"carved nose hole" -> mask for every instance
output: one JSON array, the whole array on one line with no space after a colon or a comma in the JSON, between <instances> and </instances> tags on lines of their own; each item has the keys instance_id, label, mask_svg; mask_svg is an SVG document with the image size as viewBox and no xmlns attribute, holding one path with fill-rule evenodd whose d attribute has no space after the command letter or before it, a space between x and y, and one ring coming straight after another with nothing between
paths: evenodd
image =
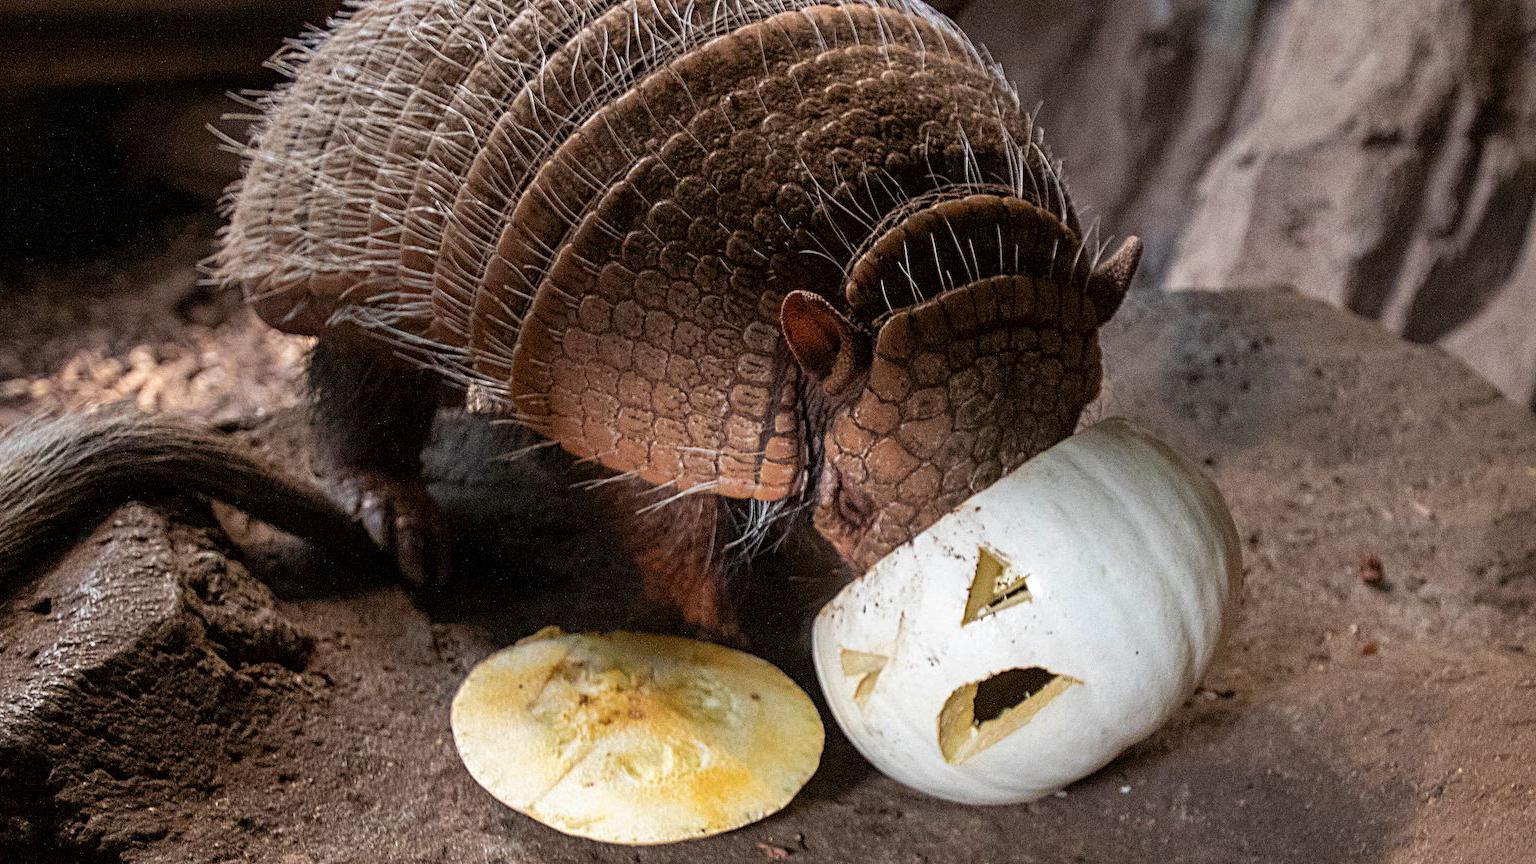
<instances>
[{"instance_id":1,"label":"carved nose hole","mask_svg":"<svg viewBox=\"0 0 1536 864\"><path fill-rule=\"evenodd\" d=\"M964 685L953 692L941 710L938 720L938 738L942 754L949 764L960 764L1001 741L1027 724L1047 705L1071 687L1082 682L1069 676L1055 674L1041 667L1009 669L982 681Z\"/></svg>"},{"instance_id":2,"label":"carved nose hole","mask_svg":"<svg viewBox=\"0 0 1536 864\"><path fill-rule=\"evenodd\" d=\"M842 648L840 658L843 673L849 677L858 677L853 696L855 703L862 708L872 692L881 672L889 660L887 656Z\"/></svg>"},{"instance_id":3,"label":"carved nose hole","mask_svg":"<svg viewBox=\"0 0 1536 864\"><path fill-rule=\"evenodd\" d=\"M1026 575L1018 573L1012 565L996 553L986 547L979 547L975 575L970 586L962 626L1015 605L1033 600L1028 588Z\"/></svg>"}]
</instances>

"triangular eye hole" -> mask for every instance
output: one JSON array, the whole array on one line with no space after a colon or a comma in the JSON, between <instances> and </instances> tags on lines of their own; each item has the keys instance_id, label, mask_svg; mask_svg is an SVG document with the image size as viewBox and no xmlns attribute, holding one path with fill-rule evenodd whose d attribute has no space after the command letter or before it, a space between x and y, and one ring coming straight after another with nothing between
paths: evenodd
<instances>
[{"instance_id":1,"label":"triangular eye hole","mask_svg":"<svg viewBox=\"0 0 1536 864\"><path fill-rule=\"evenodd\" d=\"M1027 575L1020 573L1005 559L985 546L979 548L976 569L969 591L962 626L1020 603L1032 601L1032 597L1028 589Z\"/></svg>"},{"instance_id":2,"label":"triangular eye hole","mask_svg":"<svg viewBox=\"0 0 1536 864\"><path fill-rule=\"evenodd\" d=\"M842 670L846 677L859 677L853 696L855 703L861 707L866 703L875 686L881 672L889 661L888 656L846 649L842 649L840 658Z\"/></svg>"}]
</instances>

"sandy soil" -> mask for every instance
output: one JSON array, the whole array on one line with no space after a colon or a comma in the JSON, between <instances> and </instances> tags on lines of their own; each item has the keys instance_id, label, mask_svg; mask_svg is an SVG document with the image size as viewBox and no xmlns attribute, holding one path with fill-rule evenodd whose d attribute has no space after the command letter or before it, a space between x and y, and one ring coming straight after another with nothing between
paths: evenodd
<instances>
[{"instance_id":1,"label":"sandy soil","mask_svg":"<svg viewBox=\"0 0 1536 864\"><path fill-rule=\"evenodd\" d=\"M134 233L126 248L102 253L100 261L83 267L41 263L0 272L0 425L7 425L34 412L70 410L102 402L131 401L143 410L176 413L223 425L297 404L307 340L282 334L263 325L233 294L211 291L201 285L196 263L207 254L215 222L207 215L176 216Z\"/></svg>"},{"instance_id":2,"label":"sandy soil","mask_svg":"<svg viewBox=\"0 0 1536 864\"><path fill-rule=\"evenodd\" d=\"M1063 795L1019 808L966 808L925 799L875 774L834 731L820 773L785 813L724 837L673 847L624 849L565 838L495 804L461 769L448 734L447 703L460 678L477 659L546 623L574 629L667 626L632 590L628 574L559 472L540 462L495 460L505 432L459 416L442 421L429 466L459 534L458 582L441 596L410 596L381 567L337 562L227 515L222 524L197 504L133 505L118 512L59 563L0 600L0 790L0 859L112 862L639 862L796 860L810 862L1498 862L1524 860L1536 823L1536 420L1437 350L1408 346L1372 326L1296 296L1242 292L1138 298L1107 335L1112 381L1096 414L1133 416L1203 460L1228 495L1245 538L1247 586L1227 651L1197 695L1164 731ZM78 303L78 314L0 358L3 376L30 382L5 405L10 417L99 392L62 382L68 357L130 358L137 345L171 345L230 378L201 392L187 383L185 409L213 419L290 403L297 362L233 311L214 324L171 323L183 295L146 278L142 288ZM814 690L803 643L805 619L830 587L807 540L764 568L752 598L756 646ZM301 417L284 410L233 432L297 466L305 454ZM42 312L8 298L0 327Z\"/></svg>"}]
</instances>

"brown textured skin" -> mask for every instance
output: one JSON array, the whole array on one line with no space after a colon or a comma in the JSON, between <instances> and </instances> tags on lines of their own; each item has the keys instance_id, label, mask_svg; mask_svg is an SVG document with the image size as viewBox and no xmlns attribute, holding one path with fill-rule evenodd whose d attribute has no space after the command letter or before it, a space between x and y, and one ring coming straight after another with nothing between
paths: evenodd
<instances>
[{"instance_id":1,"label":"brown textured skin","mask_svg":"<svg viewBox=\"0 0 1536 864\"><path fill-rule=\"evenodd\" d=\"M590 132L557 154L545 171L555 175L567 161L591 168L606 153L619 157L629 148L601 133L620 129L630 141L664 134L676 112L687 131L668 137L657 159L643 160L608 189L579 230L563 244L548 281L562 290L540 292L524 325L513 361L513 395L519 410L574 452L656 483L717 483L721 495L778 500L798 490L804 437L795 408L796 373L775 336L778 308L787 289L831 289L819 268L807 267L801 249L816 248L775 216L811 188L836 186L835 162L827 160L809 172L800 163L806 151L844 141L847 160L878 161L897 176L918 164L925 130L932 142L955 136L932 128L967 123L982 138L993 98L978 69L946 67L928 89L944 99L928 106L910 97L920 49L942 51L943 38L920 27L895 32L894 12L844 14L822 6L755 24L682 58L677 74L656 76L590 121ZM800 61L800 48L819 37L841 46ZM894 31L893 43L882 50L870 45L886 27ZM693 113L692 106L718 100L730 107ZM755 90L762 98L729 98Z\"/></svg>"},{"instance_id":2,"label":"brown textured skin","mask_svg":"<svg viewBox=\"0 0 1536 864\"><path fill-rule=\"evenodd\" d=\"M623 478L601 487L656 596L673 598L697 624L727 629L720 580L748 500L805 510L853 568L863 569L965 498L1071 432L1101 378L1096 334L1135 275L1135 242L1094 271L1073 209L1015 94L956 29L906 0L673 4L672 0L384 0L366 5L317 47L259 137L219 261L221 275L244 286L276 327L319 335L335 352L396 353L441 372L576 456ZM370 447L339 447L365 482L394 490L406 480L397 466L368 466ZM331 412L333 433L367 417L364 397L353 412ZM405 503L395 519L426 521Z\"/></svg>"}]
</instances>

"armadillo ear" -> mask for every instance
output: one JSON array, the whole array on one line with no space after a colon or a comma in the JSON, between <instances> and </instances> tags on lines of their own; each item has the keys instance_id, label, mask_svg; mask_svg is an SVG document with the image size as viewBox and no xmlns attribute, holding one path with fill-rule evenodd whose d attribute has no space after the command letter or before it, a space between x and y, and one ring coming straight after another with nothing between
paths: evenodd
<instances>
[{"instance_id":1,"label":"armadillo ear","mask_svg":"<svg viewBox=\"0 0 1536 864\"><path fill-rule=\"evenodd\" d=\"M861 363L867 364L869 355L868 340L828 300L812 292L797 289L786 296L781 307L780 322L785 341L796 361L805 373L820 381L829 393L839 393L855 380Z\"/></svg>"},{"instance_id":2,"label":"armadillo ear","mask_svg":"<svg viewBox=\"0 0 1536 864\"><path fill-rule=\"evenodd\" d=\"M1133 236L1125 239L1112 255L1100 262L1093 270L1089 279L1088 292L1095 305L1101 324L1109 321L1121 304L1137 271L1143 250L1142 241Z\"/></svg>"}]
</instances>

